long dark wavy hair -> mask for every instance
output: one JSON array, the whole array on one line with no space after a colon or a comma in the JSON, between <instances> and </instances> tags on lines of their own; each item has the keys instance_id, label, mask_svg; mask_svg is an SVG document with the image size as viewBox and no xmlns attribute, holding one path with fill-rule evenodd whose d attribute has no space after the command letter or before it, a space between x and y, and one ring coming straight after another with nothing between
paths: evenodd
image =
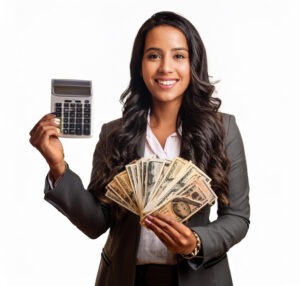
<instances>
[{"instance_id":1,"label":"long dark wavy hair","mask_svg":"<svg viewBox=\"0 0 300 286\"><path fill-rule=\"evenodd\" d=\"M199 34L193 25L182 16L172 12L158 12L151 17L140 27L134 42L130 65L130 82L128 87L121 96L120 100L123 104L123 114L121 127L111 132L109 140L112 146L111 151L105 163L97 173L101 175L98 181L97 188L93 188L92 192L100 198L104 195L106 184L131 161L138 158L138 152L141 140L145 134L147 123L147 115L151 105L151 95L147 88L141 75L142 61L146 35L152 28L162 25L168 25L179 29L185 36L188 44L191 73L190 84L185 92L177 120L177 128L182 123L182 130L181 157L189 160L194 159L197 166L209 175L212 180L212 187L216 193L220 202L223 206L228 204L228 176L229 162L225 151L224 140L224 130L222 122L222 116L217 112L221 104L221 99L212 96L215 89L214 85L210 82L208 74L207 59L205 48Z\"/></svg>"}]
</instances>

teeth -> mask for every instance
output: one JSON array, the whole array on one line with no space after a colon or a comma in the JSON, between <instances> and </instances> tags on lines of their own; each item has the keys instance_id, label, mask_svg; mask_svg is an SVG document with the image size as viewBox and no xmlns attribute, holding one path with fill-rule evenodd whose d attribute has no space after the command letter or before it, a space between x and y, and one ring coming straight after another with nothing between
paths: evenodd
<instances>
[{"instance_id":1,"label":"teeth","mask_svg":"<svg viewBox=\"0 0 300 286\"><path fill-rule=\"evenodd\" d=\"M158 82L159 84L167 86L170 85L174 84L176 81L177 80L165 80L167 81L162 80L158 80Z\"/></svg>"}]
</instances>

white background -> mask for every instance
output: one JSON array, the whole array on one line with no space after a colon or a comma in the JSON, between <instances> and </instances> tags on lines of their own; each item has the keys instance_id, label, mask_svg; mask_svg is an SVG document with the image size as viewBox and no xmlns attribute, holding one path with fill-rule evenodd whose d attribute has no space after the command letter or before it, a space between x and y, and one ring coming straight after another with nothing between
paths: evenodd
<instances>
[{"instance_id":1,"label":"white background","mask_svg":"<svg viewBox=\"0 0 300 286\"><path fill-rule=\"evenodd\" d=\"M217 85L218 95L223 101L221 110L235 115L243 137L247 157L251 190L251 226L246 238L228 252L235 286L266 285L300 285L298 276L299 240L299 175L299 89L299 28L300 23L298 1L253 0L201 1L156 0L148 1L129 0L125 1L59 0L37 1L0 0L0 33L1 41L0 66L2 130L1 134L0 267L0 285L87 286L94 284L102 247L106 238L106 234L96 240L91 240L83 234L60 213L43 199L44 178L48 170L45 162L38 152L29 144L29 132L38 119L50 110L50 82L52 78L92 79L94 90L94 136L90 139L63 139L66 158L72 169L81 176L84 186L88 184L94 147L102 124L121 115L120 95L129 83L129 63L133 41L138 29L145 20L157 11L170 10L177 12L188 18L198 29L207 49L210 75L221 82Z\"/></svg>"}]
</instances>

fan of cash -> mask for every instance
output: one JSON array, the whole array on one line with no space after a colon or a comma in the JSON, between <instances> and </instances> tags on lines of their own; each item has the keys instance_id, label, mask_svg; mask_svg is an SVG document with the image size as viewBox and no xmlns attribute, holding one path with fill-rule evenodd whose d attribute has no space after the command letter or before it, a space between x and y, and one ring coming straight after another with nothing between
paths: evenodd
<instances>
[{"instance_id":1,"label":"fan of cash","mask_svg":"<svg viewBox=\"0 0 300 286\"><path fill-rule=\"evenodd\" d=\"M125 170L115 176L111 182L106 187L107 191L106 196L123 207L139 216L142 224L146 215L160 213L168 215L183 223L207 204L213 204L217 197L213 190L211 189L210 184L211 179L202 171L190 161L185 160L181 157L177 157L173 160L169 160L157 159L155 156L150 158L142 158L125 166Z\"/></svg>"}]
</instances>

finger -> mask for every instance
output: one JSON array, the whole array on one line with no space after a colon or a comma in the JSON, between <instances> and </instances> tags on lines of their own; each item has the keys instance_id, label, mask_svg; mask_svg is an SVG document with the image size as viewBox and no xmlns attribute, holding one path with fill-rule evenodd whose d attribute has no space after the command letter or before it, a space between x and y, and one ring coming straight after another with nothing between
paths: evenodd
<instances>
[{"instance_id":1,"label":"finger","mask_svg":"<svg viewBox=\"0 0 300 286\"><path fill-rule=\"evenodd\" d=\"M30 136L33 136L36 131L39 127L40 126L47 123L50 124L56 124L54 119L55 119L56 116L53 114L49 113L49 114L44 115L35 125L31 130L29 133Z\"/></svg>"},{"instance_id":2,"label":"finger","mask_svg":"<svg viewBox=\"0 0 300 286\"><path fill-rule=\"evenodd\" d=\"M195 243L196 243L194 234L192 232L188 227L181 223L168 216L160 214L155 215L157 216L148 216L147 219L149 220L160 228L164 230L164 231L172 240L174 244L172 247L172 250L177 253L187 253L191 251L188 251L194 249Z\"/></svg>"},{"instance_id":3,"label":"finger","mask_svg":"<svg viewBox=\"0 0 300 286\"><path fill-rule=\"evenodd\" d=\"M177 240L180 234L179 233L172 225L168 223L168 220L165 221L160 218L159 216L154 216L150 215L146 217L147 219L158 227L163 231L168 234L168 236L172 237Z\"/></svg>"},{"instance_id":4,"label":"finger","mask_svg":"<svg viewBox=\"0 0 300 286\"><path fill-rule=\"evenodd\" d=\"M171 227L177 231L177 232L186 237L190 235L191 231L187 226L182 223L179 222L169 216L161 214L162 213L158 213L154 216L164 222Z\"/></svg>"},{"instance_id":5,"label":"finger","mask_svg":"<svg viewBox=\"0 0 300 286\"><path fill-rule=\"evenodd\" d=\"M150 221L149 218L145 218L145 223L148 229L152 230L162 242L162 243L166 245L166 247L173 249L176 244L172 237L166 232L165 233L164 229L159 226L154 222L156 221Z\"/></svg>"},{"instance_id":6,"label":"finger","mask_svg":"<svg viewBox=\"0 0 300 286\"><path fill-rule=\"evenodd\" d=\"M32 137L30 139L30 143L35 147L39 149L43 149L43 146L48 143L49 139L52 136L57 137L61 136L60 131L56 126L46 125L47 126L42 126L38 129L36 131Z\"/></svg>"},{"instance_id":7,"label":"finger","mask_svg":"<svg viewBox=\"0 0 300 286\"><path fill-rule=\"evenodd\" d=\"M33 142L35 137L39 136L39 134L43 133L44 128L45 128L48 126L56 127L56 128L60 126L60 120L59 118L55 118L55 116L51 114L49 114L45 116L35 125L35 127L31 130L30 135L32 137L31 142L32 140Z\"/></svg>"}]
</instances>

